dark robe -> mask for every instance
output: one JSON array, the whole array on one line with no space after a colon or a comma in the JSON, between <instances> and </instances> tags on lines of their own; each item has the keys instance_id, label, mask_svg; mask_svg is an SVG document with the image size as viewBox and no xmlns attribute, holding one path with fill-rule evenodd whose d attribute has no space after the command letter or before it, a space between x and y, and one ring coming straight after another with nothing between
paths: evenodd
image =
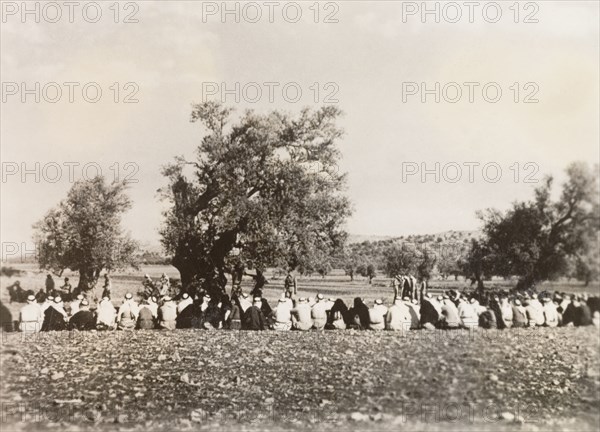
<instances>
[{"instance_id":1,"label":"dark robe","mask_svg":"<svg viewBox=\"0 0 600 432\"><path fill-rule=\"evenodd\" d=\"M593 323L590 307L584 302L581 302L580 306L576 308L574 324L577 326L583 326L592 325Z\"/></svg>"},{"instance_id":2,"label":"dark robe","mask_svg":"<svg viewBox=\"0 0 600 432\"><path fill-rule=\"evenodd\" d=\"M265 325L268 329L272 324L273 322L273 318L272 316L273 312L271 307L266 299L262 298L261 311L265 320Z\"/></svg>"},{"instance_id":3,"label":"dark robe","mask_svg":"<svg viewBox=\"0 0 600 432\"><path fill-rule=\"evenodd\" d=\"M347 326L348 324L348 309L342 299L336 299L331 309L332 310L327 311L327 319L326 328L331 327L335 319L336 312L340 312Z\"/></svg>"},{"instance_id":4,"label":"dark robe","mask_svg":"<svg viewBox=\"0 0 600 432\"><path fill-rule=\"evenodd\" d=\"M354 328L363 329L368 329L370 322L369 311L368 307L364 304L360 298L355 298L353 307L348 312L350 324L349 325Z\"/></svg>"},{"instance_id":5,"label":"dark robe","mask_svg":"<svg viewBox=\"0 0 600 432\"><path fill-rule=\"evenodd\" d=\"M494 314L496 323L498 329L502 329L506 328L506 325L503 318L499 302L495 301L497 300L492 299L490 303L490 308Z\"/></svg>"},{"instance_id":6,"label":"dark robe","mask_svg":"<svg viewBox=\"0 0 600 432\"><path fill-rule=\"evenodd\" d=\"M257 296L262 292L262 288L269 282L267 280L261 271L257 271L257 273L255 277L254 275L255 284L254 288L251 293L252 296Z\"/></svg>"},{"instance_id":7,"label":"dark robe","mask_svg":"<svg viewBox=\"0 0 600 432\"><path fill-rule=\"evenodd\" d=\"M3 331L8 332L13 331L13 324L12 315L9 309L0 301L0 326L1 326L0 330Z\"/></svg>"},{"instance_id":8,"label":"dark robe","mask_svg":"<svg viewBox=\"0 0 600 432\"><path fill-rule=\"evenodd\" d=\"M254 306L249 307L244 314L243 323L243 330L265 330L265 318L262 312L258 307L253 305Z\"/></svg>"},{"instance_id":9,"label":"dark robe","mask_svg":"<svg viewBox=\"0 0 600 432\"><path fill-rule=\"evenodd\" d=\"M42 326L41 331L59 331L67 329L67 324L63 315L51 306L49 306L44 313L44 320Z\"/></svg>"},{"instance_id":10,"label":"dark robe","mask_svg":"<svg viewBox=\"0 0 600 432\"><path fill-rule=\"evenodd\" d=\"M91 330L96 328L96 318L93 312L86 310L80 310L72 316L69 322L69 327L72 331L74 329L83 331L86 330Z\"/></svg>"},{"instance_id":11,"label":"dark robe","mask_svg":"<svg viewBox=\"0 0 600 432\"><path fill-rule=\"evenodd\" d=\"M489 310L485 310L487 311L482 312L479 317L479 326L486 329L493 329L497 328L496 318L494 313Z\"/></svg>"},{"instance_id":12,"label":"dark robe","mask_svg":"<svg viewBox=\"0 0 600 432\"><path fill-rule=\"evenodd\" d=\"M176 328L180 329L196 327L194 318L197 314L197 305L193 303L183 309L178 315L176 319Z\"/></svg>"},{"instance_id":13,"label":"dark robe","mask_svg":"<svg viewBox=\"0 0 600 432\"><path fill-rule=\"evenodd\" d=\"M219 325L222 319L221 311L217 305L212 300L204 311L201 310L201 305L199 305L197 310L198 322L200 328L205 328L208 324L215 328L219 328Z\"/></svg>"},{"instance_id":14,"label":"dark robe","mask_svg":"<svg viewBox=\"0 0 600 432\"><path fill-rule=\"evenodd\" d=\"M440 318L438 312L434 306L432 305L430 300L426 298L422 302L420 308L420 319L421 327L427 323L432 324L430 325L436 326Z\"/></svg>"},{"instance_id":15,"label":"dark robe","mask_svg":"<svg viewBox=\"0 0 600 432\"><path fill-rule=\"evenodd\" d=\"M592 316L596 311L600 311L600 298L596 296L592 296L594 297L589 297L587 301L587 305L589 306Z\"/></svg>"},{"instance_id":16,"label":"dark robe","mask_svg":"<svg viewBox=\"0 0 600 432\"><path fill-rule=\"evenodd\" d=\"M577 307L571 302L570 302L565 309L562 314L562 325L565 326L571 323L575 324L576 317L577 313Z\"/></svg>"},{"instance_id":17,"label":"dark robe","mask_svg":"<svg viewBox=\"0 0 600 432\"><path fill-rule=\"evenodd\" d=\"M232 302L231 309L231 313L228 320L227 324L229 329L234 330L241 330L241 307L239 306L239 302L236 297L235 302Z\"/></svg>"}]
</instances>

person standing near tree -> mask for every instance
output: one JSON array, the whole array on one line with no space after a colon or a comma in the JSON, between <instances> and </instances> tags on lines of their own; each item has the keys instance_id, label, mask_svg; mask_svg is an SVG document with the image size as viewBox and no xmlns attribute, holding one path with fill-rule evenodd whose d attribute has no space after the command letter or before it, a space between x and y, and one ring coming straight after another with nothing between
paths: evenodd
<instances>
[{"instance_id":1,"label":"person standing near tree","mask_svg":"<svg viewBox=\"0 0 600 432\"><path fill-rule=\"evenodd\" d=\"M47 276L45 282L46 293L48 296L53 295L54 295L55 285L55 283L51 275L52 274L47 274Z\"/></svg>"},{"instance_id":2,"label":"person standing near tree","mask_svg":"<svg viewBox=\"0 0 600 432\"><path fill-rule=\"evenodd\" d=\"M291 299L292 295L297 295L297 283L296 278L289 271L284 281L284 285L285 293L289 293L289 296Z\"/></svg>"},{"instance_id":3,"label":"person standing near tree","mask_svg":"<svg viewBox=\"0 0 600 432\"><path fill-rule=\"evenodd\" d=\"M107 297L111 297L112 284L108 274L106 273L104 276L104 280L103 291L101 296L102 298Z\"/></svg>"},{"instance_id":4,"label":"person standing near tree","mask_svg":"<svg viewBox=\"0 0 600 432\"><path fill-rule=\"evenodd\" d=\"M250 294L252 296L259 296L260 298L262 291L263 287L268 283L268 281L265 277L262 270L258 269L256 271L256 275L250 275L254 278L255 283L254 287Z\"/></svg>"}]
</instances>

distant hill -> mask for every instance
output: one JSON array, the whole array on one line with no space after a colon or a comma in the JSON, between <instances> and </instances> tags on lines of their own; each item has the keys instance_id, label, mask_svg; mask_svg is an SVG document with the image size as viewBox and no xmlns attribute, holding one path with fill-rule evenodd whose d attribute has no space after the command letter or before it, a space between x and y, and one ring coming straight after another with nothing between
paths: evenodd
<instances>
[{"instance_id":1,"label":"distant hill","mask_svg":"<svg viewBox=\"0 0 600 432\"><path fill-rule=\"evenodd\" d=\"M356 234L349 234L348 237L348 244L362 243L362 242L366 241L373 242L392 239L395 237L391 236L368 235Z\"/></svg>"},{"instance_id":2,"label":"distant hill","mask_svg":"<svg viewBox=\"0 0 600 432\"><path fill-rule=\"evenodd\" d=\"M433 242L440 238L445 243L450 241L457 242L464 242L465 238L468 242L472 238L481 238L481 232L476 230L474 231L460 231L450 230L445 232L430 234L417 234L402 236L381 236L373 235L349 234L348 239L348 243L351 244L362 243L366 241L371 242L377 242L389 240L400 241L412 241L419 244Z\"/></svg>"}]
</instances>

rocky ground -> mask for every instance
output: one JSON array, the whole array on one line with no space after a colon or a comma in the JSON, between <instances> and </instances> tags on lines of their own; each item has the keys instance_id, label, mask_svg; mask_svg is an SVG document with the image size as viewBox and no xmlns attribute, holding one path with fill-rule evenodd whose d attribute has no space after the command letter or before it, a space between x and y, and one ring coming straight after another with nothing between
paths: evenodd
<instances>
[{"instance_id":1,"label":"rocky ground","mask_svg":"<svg viewBox=\"0 0 600 432\"><path fill-rule=\"evenodd\" d=\"M225 430L341 429L422 431L439 430L560 430L597 431L599 426L600 386L600 341L597 327L499 331L413 332L403 335L388 332L354 331L297 333L217 331L194 330L115 332L61 332L24 336L18 333L3 333L1 350L1 375L2 430L181 430L192 429Z\"/></svg>"}]
</instances>

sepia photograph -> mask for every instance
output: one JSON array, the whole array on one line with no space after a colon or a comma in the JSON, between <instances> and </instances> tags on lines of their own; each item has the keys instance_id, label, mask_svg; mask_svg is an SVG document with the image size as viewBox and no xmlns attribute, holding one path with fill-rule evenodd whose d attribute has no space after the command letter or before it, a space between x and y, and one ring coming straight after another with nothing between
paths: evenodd
<instances>
[{"instance_id":1,"label":"sepia photograph","mask_svg":"<svg viewBox=\"0 0 600 432\"><path fill-rule=\"evenodd\" d=\"M600 432L600 4L599 0L477 1L212 1L186 0L0 1L0 428L1 432L134 431Z\"/></svg>"}]
</instances>

